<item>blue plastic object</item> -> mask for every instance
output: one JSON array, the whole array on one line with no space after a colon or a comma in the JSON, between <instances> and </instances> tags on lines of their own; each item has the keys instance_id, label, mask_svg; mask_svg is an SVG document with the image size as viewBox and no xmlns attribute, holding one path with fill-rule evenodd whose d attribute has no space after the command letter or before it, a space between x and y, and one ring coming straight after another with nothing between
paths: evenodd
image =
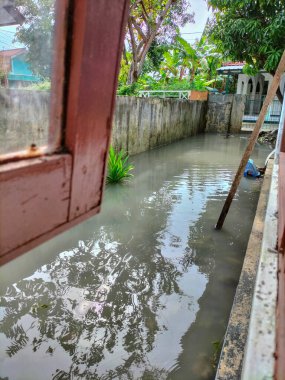
<instances>
[{"instance_id":1,"label":"blue plastic object","mask_svg":"<svg viewBox=\"0 0 285 380\"><path fill-rule=\"evenodd\" d=\"M254 163L255 162L251 159L249 159L245 169L244 172L244 177L252 177L256 178L260 177L260 171L259 173L258 169Z\"/></svg>"}]
</instances>

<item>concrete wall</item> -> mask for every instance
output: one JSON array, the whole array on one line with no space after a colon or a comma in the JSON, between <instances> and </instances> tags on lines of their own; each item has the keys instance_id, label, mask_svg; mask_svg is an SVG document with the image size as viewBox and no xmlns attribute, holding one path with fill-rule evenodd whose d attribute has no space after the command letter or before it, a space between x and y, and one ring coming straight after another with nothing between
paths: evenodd
<instances>
[{"instance_id":1,"label":"concrete wall","mask_svg":"<svg viewBox=\"0 0 285 380\"><path fill-rule=\"evenodd\" d=\"M206 128L206 132L233 133L239 133L241 129L242 123L242 119L244 111L245 97L244 95L238 95L228 94L224 95L218 94L210 94L208 99L208 103L206 121L207 119Z\"/></svg>"},{"instance_id":2,"label":"concrete wall","mask_svg":"<svg viewBox=\"0 0 285 380\"><path fill-rule=\"evenodd\" d=\"M173 99L143 98L118 96L115 111L113 127L112 143L115 148L119 149L123 148L131 154L139 153L186 137L193 136L204 131L224 133L228 131L235 133L240 131L244 104L242 95L218 95L209 95L208 101L193 101ZM48 136L49 104L49 93L45 92L20 89L0 89L0 154L7 153L27 148L33 143L39 145L46 145Z\"/></svg>"},{"instance_id":3,"label":"concrete wall","mask_svg":"<svg viewBox=\"0 0 285 380\"><path fill-rule=\"evenodd\" d=\"M145 151L152 148L170 143L177 140L204 132L206 123L207 102L197 101L190 102L186 100L147 98L126 97L120 95L117 99L116 108L113 126L112 145L117 149L123 149L129 152L129 154L134 154Z\"/></svg>"},{"instance_id":4,"label":"concrete wall","mask_svg":"<svg viewBox=\"0 0 285 380\"><path fill-rule=\"evenodd\" d=\"M233 133L239 133L241 130L242 124L242 120L244 113L246 99L246 95L237 95L237 94L233 96L232 108L231 112L230 127L230 132Z\"/></svg>"},{"instance_id":5,"label":"concrete wall","mask_svg":"<svg viewBox=\"0 0 285 380\"><path fill-rule=\"evenodd\" d=\"M217 94L210 94L208 101L207 119L206 130L208 132L227 132L230 126L231 112L232 108L233 96L232 94L225 95Z\"/></svg>"},{"instance_id":6,"label":"concrete wall","mask_svg":"<svg viewBox=\"0 0 285 380\"><path fill-rule=\"evenodd\" d=\"M49 92L37 91L33 91L21 89L6 89L0 88L0 154L16 151L27 148L33 143L39 145L45 145L48 139L49 101L50 97Z\"/></svg>"}]
</instances>

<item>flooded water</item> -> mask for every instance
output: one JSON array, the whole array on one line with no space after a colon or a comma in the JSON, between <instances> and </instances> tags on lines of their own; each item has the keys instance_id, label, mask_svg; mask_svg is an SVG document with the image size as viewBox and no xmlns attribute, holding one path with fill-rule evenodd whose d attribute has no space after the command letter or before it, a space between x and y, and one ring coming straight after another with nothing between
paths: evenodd
<instances>
[{"instance_id":1,"label":"flooded water","mask_svg":"<svg viewBox=\"0 0 285 380\"><path fill-rule=\"evenodd\" d=\"M247 141L245 137L233 137L226 139L222 136L209 135L192 138L132 157L135 167L134 180L124 185L107 186L101 214L87 221L1 268L0 315L0 377L7 380L60 379L143 379L147 380L175 379L208 380L214 378L215 344L223 339L253 219L261 184L260 180L243 179L223 230L218 232L214 228L232 179ZM253 156L256 164L262 166L268 153L268 148L258 146Z\"/></svg>"}]
</instances>

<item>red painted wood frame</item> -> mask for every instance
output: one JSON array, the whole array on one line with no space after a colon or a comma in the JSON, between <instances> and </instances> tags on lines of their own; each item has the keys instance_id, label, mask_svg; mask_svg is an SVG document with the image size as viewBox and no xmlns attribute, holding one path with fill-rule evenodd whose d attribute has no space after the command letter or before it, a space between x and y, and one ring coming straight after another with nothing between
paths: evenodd
<instances>
[{"instance_id":1,"label":"red painted wood frame","mask_svg":"<svg viewBox=\"0 0 285 380\"><path fill-rule=\"evenodd\" d=\"M0 264L5 263L68 228L99 212L103 191L106 162L111 130L116 88L125 28L129 9L129 0L76 0L57 0L55 48L57 53L54 62L51 102L51 137L54 150L61 140L60 148L56 153L35 158L23 159L19 156L0 166ZM61 138L58 131L62 131Z\"/></svg>"},{"instance_id":2,"label":"red painted wood frame","mask_svg":"<svg viewBox=\"0 0 285 380\"><path fill-rule=\"evenodd\" d=\"M284 379L285 369L285 256L284 258L285 250L285 120L281 142L279 161L278 190L278 286L277 307L276 352L276 359L275 374L274 378L278 380Z\"/></svg>"}]
</instances>

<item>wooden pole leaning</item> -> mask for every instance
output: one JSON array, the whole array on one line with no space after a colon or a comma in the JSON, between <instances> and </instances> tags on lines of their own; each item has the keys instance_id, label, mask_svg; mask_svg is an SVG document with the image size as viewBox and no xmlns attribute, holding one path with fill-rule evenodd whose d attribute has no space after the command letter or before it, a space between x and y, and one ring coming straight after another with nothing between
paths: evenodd
<instances>
[{"instance_id":1,"label":"wooden pole leaning","mask_svg":"<svg viewBox=\"0 0 285 380\"><path fill-rule=\"evenodd\" d=\"M220 215L217 223L215 227L219 231L222 227L224 222L238 187L247 163L249 159L254 147L265 118L267 111L268 107L273 100L280 82L281 75L284 73L285 69L285 49L280 61L268 92L262 107L257 121L253 130L247 146L242 158L229 192Z\"/></svg>"}]
</instances>

